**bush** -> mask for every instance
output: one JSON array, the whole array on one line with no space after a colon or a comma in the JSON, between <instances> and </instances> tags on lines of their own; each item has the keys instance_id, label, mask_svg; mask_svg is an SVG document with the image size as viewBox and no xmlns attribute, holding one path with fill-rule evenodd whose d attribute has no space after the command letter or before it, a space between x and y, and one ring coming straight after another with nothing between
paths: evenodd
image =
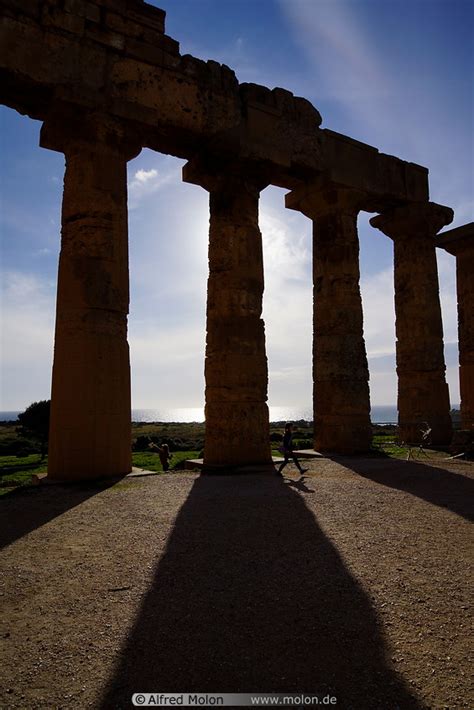
<instances>
[{"instance_id":1,"label":"bush","mask_svg":"<svg viewBox=\"0 0 474 710\"><path fill-rule=\"evenodd\" d=\"M34 402L22 413L17 416L21 426L17 428L17 432L24 437L38 443L40 450L42 461L46 455L49 435L50 405L50 400L42 400L44 401Z\"/></svg>"},{"instance_id":2,"label":"bush","mask_svg":"<svg viewBox=\"0 0 474 710\"><path fill-rule=\"evenodd\" d=\"M298 449L313 449L314 445L314 441L311 439L298 439L294 440L294 447Z\"/></svg>"},{"instance_id":3,"label":"bush","mask_svg":"<svg viewBox=\"0 0 474 710\"><path fill-rule=\"evenodd\" d=\"M132 451L144 451L148 449L152 439L148 436L139 436L132 442Z\"/></svg>"},{"instance_id":4,"label":"bush","mask_svg":"<svg viewBox=\"0 0 474 710\"><path fill-rule=\"evenodd\" d=\"M13 435L6 436L0 442L0 456L6 456L11 455L20 456L40 453L40 449L39 445L32 441Z\"/></svg>"}]
</instances>

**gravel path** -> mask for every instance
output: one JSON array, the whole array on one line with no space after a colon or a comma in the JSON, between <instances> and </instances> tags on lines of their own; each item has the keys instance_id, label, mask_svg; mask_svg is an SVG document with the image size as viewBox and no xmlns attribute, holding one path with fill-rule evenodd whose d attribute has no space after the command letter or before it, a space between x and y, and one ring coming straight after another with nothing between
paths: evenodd
<instances>
[{"instance_id":1,"label":"gravel path","mask_svg":"<svg viewBox=\"0 0 474 710\"><path fill-rule=\"evenodd\" d=\"M474 465L463 462L430 464L378 459L312 460L303 480L288 465L285 478L255 475L211 477L185 472L122 480L114 485L44 486L5 497L1 505L2 554L0 644L0 707L7 708L130 708L132 692L316 692L334 695L342 709L473 708L474 694L470 683L469 638L469 563L473 561L469 505L473 501Z\"/></svg>"}]
</instances>

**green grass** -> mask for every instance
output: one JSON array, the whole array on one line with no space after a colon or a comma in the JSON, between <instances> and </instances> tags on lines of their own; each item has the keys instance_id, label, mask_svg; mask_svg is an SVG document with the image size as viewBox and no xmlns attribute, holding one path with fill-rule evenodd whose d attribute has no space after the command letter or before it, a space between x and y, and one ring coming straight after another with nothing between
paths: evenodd
<instances>
[{"instance_id":1,"label":"green grass","mask_svg":"<svg viewBox=\"0 0 474 710\"><path fill-rule=\"evenodd\" d=\"M6 494L13 488L21 486L26 486L31 484L33 474L46 473L47 469L47 456L42 463L39 454L34 454L22 457L12 456L0 456L0 496ZM132 462L134 467L140 468L159 473L164 471L158 456L150 452L134 452L132 456ZM193 450L174 452L170 463L170 470L183 461L189 459L199 458L199 451Z\"/></svg>"},{"instance_id":2,"label":"green grass","mask_svg":"<svg viewBox=\"0 0 474 710\"><path fill-rule=\"evenodd\" d=\"M133 466L150 471L163 472L163 469L158 455L151 452L143 451L145 452L134 452L132 455ZM199 451L193 450L188 450L186 451L180 451L172 452L172 457L170 463L170 470L172 470L180 463L188 459L195 459L199 457Z\"/></svg>"},{"instance_id":3,"label":"green grass","mask_svg":"<svg viewBox=\"0 0 474 710\"><path fill-rule=\"evenodd\" d=\"M396 440L396 435L392 433L388 434L374 434L372 445L375 453L393 458L405 458L407 454L407 448L399 445Z\"/></svg>"},{"instance_id":4,"label":"green grass","mask_svg":"<svg viewBox=\"0 0 474 710\"><path fill-rule=\"evenodd\" d=\"M46 472L47 468L47 457L41 462L41 458L39 454L33 454L31 455L19 457L15 456L0 456L0 496L5 494L14 487L31 484L33 474Z\"/></svg>"},{"instance_id":5,"label":"green grass","mask_svg":"<svg viewBox=\"0 0 474 710\"><path fill-rule=\"evenodd\" d=\"M442 459L450 456L450 452L445 450L431 449L428 447L422 450L416 445L410 447L406 445L400 445L396 440L396 434L375 434L373 438L373 452L378 455L399 459L406 459L410 453L410 459L421 461L427 459Z\"/></svg>"},{"instance_id":6,"label":"green grass","mask_svg":"<svg viewBox=\"0 0 474 710\"><path fill-rule=\"evenodd\" d=\"M33 474L47 472L47 457L41 462L39 453L22 456L8 455L0 456L0 496L7 493L16 487L31 485ZM134 435L140 434L149 435L158 433L162 436L167 434L173 437L186 439L203 437L204 429L202 424L145 424L143 425L134 425ZM400 446L396 441L396 427L391 431L374 431L372 455L406 460L409 450L406 446ZM159 473L163 471L158 455L149 451L139 451L132 454L133 467L139 468ZM172 470L184 460L198 458L200 451L195 449L173 452L169 470ZM449 453L430 450L426 450L426 455L433 459L447 457ZM13 426L0 427L0 442L2 437L11 436L13 432ZM414 447L411 452L411 457L418 460L425 459L425 454ZM310 428L306 427L307 431L300 435L301 443L305 443L305 448L310 435ZM279 442L272 442L272 457L282 457L277 447ZM282 427L272 426L272 430L280 431Z\"/></svg>"}]
</instances>

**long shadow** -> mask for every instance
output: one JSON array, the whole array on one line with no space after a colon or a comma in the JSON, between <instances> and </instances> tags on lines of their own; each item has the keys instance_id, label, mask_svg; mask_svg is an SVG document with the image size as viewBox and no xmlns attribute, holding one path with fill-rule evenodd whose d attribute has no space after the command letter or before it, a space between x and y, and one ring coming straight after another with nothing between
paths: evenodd
<instances>
[{"instance_id":1,"label":"long shadow","mask_svg":"<svg viewBox=\"0 0 474 710\"><path fill-rule=\"evenodd\" d=\"M469 520L474 520L474 479L468 477L461 471L457 473L443 469L417 461L408 461L389 459L343 459L339 457L330 457L363 477L383 485L409 493L439 507L445 508Z\"/></svg>"},{"instance_id":2,"label":"long shadow","mask_svg":"<svg viewBox=\"0 0 474 710\"><path fill-rule=\"evenodd\" d=\"M105 710L130 707L133 692L295 692L330 693L338 698L338 707L367 709L424 708L392 667L378 619L367 594L346 567L336 548L326 537L300 495L277 477L199 477L178 515L166 549L134 625L121 652L120 658L99 705Z\"/></svg>"},{"instance_id":3,"label":"long shadow","mask_svg":"<svg viewBox=\"0 0 474 710\"><path fill-rule=\"evenodd\" d=\"M107 480L65 485L37 486L20 487L0 497L0 549L38 528L107 488L116 483L118 479Z\"/></svg>"},{"instance_id":4,"label":"long shadow","mask_svg":"<svg viewBox=\"0 0 474 710\"><path fill-rule=\"evenodd\" d=\"M27 464L5 465L0 468L0 479L5 475L9 475L12 473L19 471L37 469L43 461L38 461L36 462Z\"/></svg>"}]
</instances>

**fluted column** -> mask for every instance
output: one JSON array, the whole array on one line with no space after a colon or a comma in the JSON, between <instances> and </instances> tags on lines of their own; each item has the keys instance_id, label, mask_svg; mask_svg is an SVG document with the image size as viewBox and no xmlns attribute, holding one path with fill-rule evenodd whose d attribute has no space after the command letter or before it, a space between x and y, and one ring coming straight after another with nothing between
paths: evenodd
<instances>
[{"instance_id":1,"label":"fluted column","mask_svg":"<svg viewBox=\"0 0 474 710\"><path fill-rule=\"evenodd\" d=\"M256 464L271 464L267 394L268 377L264 327L262 317L262 301L264 286L262 239L258 223L259 195L264 183L245 171L233 173L223 167L221 173L212 175L200 172L189 162L183 171L184 179L204 187L210 194L209 268L207 311L207 330L205 367L206 395L205 415L206 425L204 456L205 468L227 467L231 469Z\"/></svg>"},{"instance_id":2,"label":"fluted column","mask_svg":"<svg viewBox=\"0 0 474 710\"><path fill-rule=\"evenodd\" d=\"M351 453L367 451L371 443L369 376L363 330L363 317L359 281L359 245L357 229L357 218L363 195L355 190L324 186L319 188L307 188L295 191L286 196L286 206L300 211L313 220L313 360L315 449L322 452Z\"/></svg>"},{"instance_id":3,"label":"fluted column","mask_svg":"<svg viewBox=\"0 0 474 710\"><path fill-rule=\"evenodd\" d=\"M131 410L129 349L127 339L127 320L129 296L126 162L137 150L131 151L109 125L95 117L84 121L81 125L70 125L67 132L55 121L44 124L41 145L64 152L66 160L62 212L61 249L59 263L48 466L48 477L52 479L73 480L125 474L131 470Z\"/></svg>"},{"instance_id":4,"label":"fluted column","mask_svg":"<svg viewBox=\"0 0 474 710\"><path fill-rule=\"evenodd\" d=\"M450 443L452 432L448 386L446 382L442 324L436 256L435 236L439 229L453 220L452 209L431 203L416 203L392 209L371 219L370 223L392 239L394 243L394 271L396 326L396 351L398 382L399 437L402 441L417 442L421 437L421 430L428 424L431 428L431 439L434 444Z\"/></svg>"},{"instance_id":5,"label":"fluted column","mask_svg":"<svg viewBox=\"0 0 474 710\"><path fill-rule=\"evenodd\" d=\"M474 430L474 222L467 224L442 233L438 237L436 244L456 257L456 270L458 317L459 362L459 374L461 409L461 425L464 430Z\"/></svg>"}]
</instances>

